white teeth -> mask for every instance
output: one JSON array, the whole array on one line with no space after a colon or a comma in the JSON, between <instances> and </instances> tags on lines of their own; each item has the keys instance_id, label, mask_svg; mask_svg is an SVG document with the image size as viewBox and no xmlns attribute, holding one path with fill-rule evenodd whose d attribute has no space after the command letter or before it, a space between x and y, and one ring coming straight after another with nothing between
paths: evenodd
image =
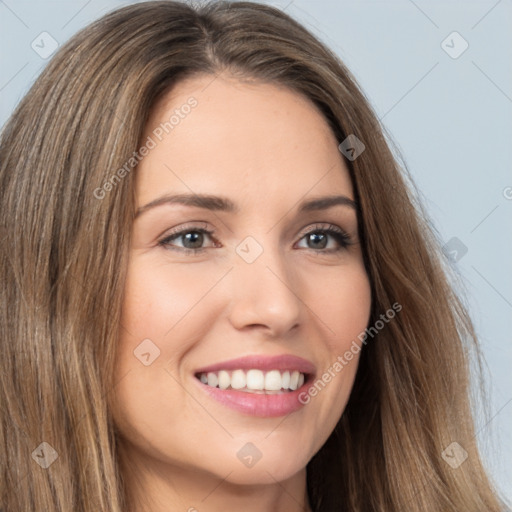
<instances>
[{"instance_id":1,"label":"white teeth","mask_svg":"<svg viewBox=\"0 0 512 512\"><path fill-rule=\"evenodd\" d=\"M231 387L234 389L241 389L246 387L246 376L244 371L242 370L236 370L232 373L231 378Z\"/></svg>"},{"instance_id":2,"label":"white teeth","mask_svg":"<svg viewBox=\"0 0 512 512\"><path fill-rule=\"evenodd\" d=\"M271 370L266 373L258 369L243 370L239 369L231 372L224 370L216 372L201 373L198 377L202 383L212 387L217 387L223 390L228 389L240 390L245 392L268 393L277 393L290 390L295 390L301 387L304 383L306 376L298 371L288 371Z\"/></svg>"},{"instance_id":3,"label":"white teeth","mask_svg":"<svg viewBox=\"0 0 512 512\"><path fill-rule=\"evenodd\" d=\"M264 390L264 373L260 370L255 369L247 371L246 380L246 384L247 388L255 390Z\"/></svg>"},{"instance_id":4,"label":"white teeth","mask_svg":"<svg viewBox=\"0 0 512 512\"><path fill-rule=\"evenodd\" d=\"M208 383L207 383L209 386L216 387L218 383L218 379L217 374L213 373L214 372L209 372L207 375Z\"/></svg>"},{"instance_id":5,"label":"white teeth","mask_svg":"<svg viewBox=\"0 0 512 512\"><path fill-rule=\"evenodd\" d=\"M266 373L265 378L265 390L272 390L276 391L281 389L282 385L282 378L280 372L276 370L273 370Z\"/></svg>"},{"instance_id":6,"label":"white teeth","mask_svg":"<svg viewBox=\"0 0 512 512\"><path fill-rule=\"evenodd\" d=\"M297 371L295 371L291 373L290 382L290 389L295 390L296 390L298 386L299 376L299 372Z\"/></svg>"},{"instance_id":7,"label":"white teeth","mask_svg":"<svg viewBox=\"0 0 512 512\"><path fill-rule=\"evenodd\" d=\"M229 375L228 372L224 371L220 371L218 375L218 385L220 389L226 389L230 386L231 380Z\"/></svg>"},{"instance_id":8,"label":"white teeth","mask_svg":"<svg viewBox=\"0 0 512 512\"><path fill-rule=\"evenodd\" d=\"M290 380L290 373L289 371L285 371L282 375L282 386L284 389L288 389L289 388Z\"/></svg>"}]
</instances>

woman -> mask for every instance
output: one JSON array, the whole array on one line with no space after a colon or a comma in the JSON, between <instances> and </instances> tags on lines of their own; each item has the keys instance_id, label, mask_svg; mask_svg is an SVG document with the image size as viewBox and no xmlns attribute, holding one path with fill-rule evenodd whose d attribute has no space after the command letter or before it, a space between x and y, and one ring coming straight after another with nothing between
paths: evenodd
<instances>
[{"instance_id":1,"label":"woman","mask_svg":"<svg viewBox=\"0 0 512 512\"><path fill-rule=\"evenodd\" d=\"M306 30L279 10L253 3L212 3L198 8L165 0L130 6L111 13L78 34L60 50L26 96L3 131L0 150L2 313L2 506L4 510L101 511L225 510L270 511L497 511L502 509L478 456L469 400L468 356L478 348L468 315L450 288L435 239L420 215L371 108L344 65Z\"/></svg>"}]
</instances>

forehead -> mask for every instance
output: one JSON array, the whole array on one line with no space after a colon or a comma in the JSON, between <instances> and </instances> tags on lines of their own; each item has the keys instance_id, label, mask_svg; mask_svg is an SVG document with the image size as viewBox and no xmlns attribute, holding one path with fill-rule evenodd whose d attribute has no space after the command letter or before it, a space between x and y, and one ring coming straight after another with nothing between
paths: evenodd
<instances>
[{"instance_id":1,"label":"forehead","mask_svg":"<svg viewBox=\"0 0 512 512\"><path fill-rule=\"evenodd\" d=\"M139 164L137 171L137 201L139 205L152 200L156 193L168 192L209 193L222 191L225 196L234 195L248 204L262 198L266 201L300 198L305 195L340 192L352 197L352 186L347 168L337 147L338 143L327 122L316 106L300 94L282 86L258 82L246 83L230 77L203 75L180 82L155 104L147 123L143 140L152 140L152 148Z\"/></svg>"}]
</instances>

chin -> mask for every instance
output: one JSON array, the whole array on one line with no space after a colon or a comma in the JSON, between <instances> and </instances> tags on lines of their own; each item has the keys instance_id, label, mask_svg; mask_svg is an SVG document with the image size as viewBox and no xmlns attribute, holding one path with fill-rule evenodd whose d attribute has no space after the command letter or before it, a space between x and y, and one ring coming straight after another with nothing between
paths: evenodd
<instances>
[{"instance_id":1,"label":"chin","mask_svg":"<svg viewBox=\"0 0 512 512\"><path fill-rule=\"evenodd\" d=\"M289 461L290 463L275 464L273 460L265 463L261 460L257 463L252 468L238 467L230 474L226 481L236 485L268 485L286 481L305 468L307 464L298 464L297 461Z\"/></svg>"}]
</instances>

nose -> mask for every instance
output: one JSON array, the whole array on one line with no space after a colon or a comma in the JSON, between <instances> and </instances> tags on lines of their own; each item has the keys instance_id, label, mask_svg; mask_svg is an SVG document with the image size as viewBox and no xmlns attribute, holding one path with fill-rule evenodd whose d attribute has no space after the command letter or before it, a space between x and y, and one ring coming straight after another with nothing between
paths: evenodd
<instances>
[{"instance_id":1,"label":"nose","mask_svg":"<svg viewBox=\"0 0 512 512\"><path fill-rule=\"evenodd\" d=\"M299 280L290 267L284 260L284 256L275 251L266 250L255 262L248 263L239 257L231 274L232 298L229 317L231 323L237 330L260 329L269 337L283 337L290 331L299 326L305 306L303 300L299 294Z\"/></svg>"}]
</instances>

